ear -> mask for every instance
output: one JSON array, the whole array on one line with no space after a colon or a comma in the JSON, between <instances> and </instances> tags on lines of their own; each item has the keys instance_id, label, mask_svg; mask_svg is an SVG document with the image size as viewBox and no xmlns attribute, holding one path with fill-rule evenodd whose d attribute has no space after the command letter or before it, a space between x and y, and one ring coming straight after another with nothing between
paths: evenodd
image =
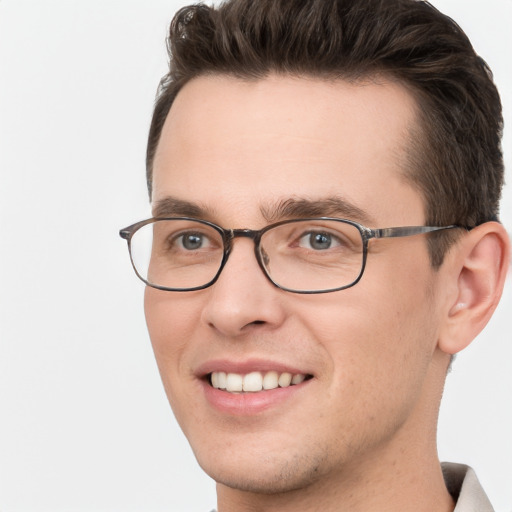
<instances>
[{"instance_id":1,"label":"ear","mask_svg":"<svg viewBox=\"0 0 512 512\"><path fill-rule=\"evenodd\" d=\"M507 272L510 265L510 240L503 226L496 222L487 222L468 232L452 249L447 255L446 268L443 277L450 281L443 321L437 346L445 353L454 354L467 347L485 326L491 317L501 297Z\"/></svg>"}]
</instances>

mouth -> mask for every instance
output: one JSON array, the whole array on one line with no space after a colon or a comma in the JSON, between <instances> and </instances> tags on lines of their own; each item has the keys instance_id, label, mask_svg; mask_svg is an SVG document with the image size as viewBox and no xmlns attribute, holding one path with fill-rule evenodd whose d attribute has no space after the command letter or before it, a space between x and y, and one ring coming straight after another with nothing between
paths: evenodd
<instances>
[{"instance_id":1,"label":"mouth","mask_svg":"<svg viewBox=\"0 0 512 512\"><path fill-rule=\"evenodd\" d=\"M229 373L221 371L214 371L207 375L207 379L209 383L213 388L230 393L238 394L245 393L258 393L273 390L279 388L286 388L298 385L312 378L312 375L299 373L295 374L288 372L279 372L272 370L267 371L253 371L245 374L235 373Z\"/></svg>"}]
</instances>

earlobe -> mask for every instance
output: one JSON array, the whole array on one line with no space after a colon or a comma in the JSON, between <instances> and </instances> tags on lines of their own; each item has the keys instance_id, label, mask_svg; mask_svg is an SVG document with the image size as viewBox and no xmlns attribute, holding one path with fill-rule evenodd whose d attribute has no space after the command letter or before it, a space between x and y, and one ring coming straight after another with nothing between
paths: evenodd
<instances>
[{"instance_id":1,"label":"earlobe","mask_svg":"<svg viewBox=\"0 0 512 512\"><path fill-rule=\"evenodd\" d=\"M468 346L484 327L492 315L500 299L510 263L510 241L506 232L502 225L496 222L488 222L477 227L467 234L453 249L449 264L449 277L455 284L447 306L444 325L442 327L438 343L439 348L445 353L454 354Z\"/></svg>"}]
</instances>

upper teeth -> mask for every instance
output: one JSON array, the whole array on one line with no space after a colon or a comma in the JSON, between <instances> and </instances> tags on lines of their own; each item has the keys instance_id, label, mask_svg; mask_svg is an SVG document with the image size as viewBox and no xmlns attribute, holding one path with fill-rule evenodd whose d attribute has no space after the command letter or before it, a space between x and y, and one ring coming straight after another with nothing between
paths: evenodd
<instances>
[{"instance_id":1,"label":"upper teeth","mask_svg":"<svg viewBox=\"0 0 512 512\"><path fill-rule=\"evenodd\" d=\"M214 388L228 391L229 392L255 392L274 389L278 387L286 387L301 383L307 377L303 374L292 374L287 372L279 373L275 371L269 371L264 373L256 371L244 375L235 373L215 372L211 372L211 383Z\"/></svg>"}]
</instances>

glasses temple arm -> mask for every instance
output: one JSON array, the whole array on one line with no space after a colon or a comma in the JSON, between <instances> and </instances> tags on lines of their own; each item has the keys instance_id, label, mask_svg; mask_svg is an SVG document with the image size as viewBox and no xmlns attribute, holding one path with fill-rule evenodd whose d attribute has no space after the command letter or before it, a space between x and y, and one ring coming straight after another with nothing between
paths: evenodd
<instances>
[{"instance_id":1,"label":"glasses temple arm","mask_svg":"<svg viewBox=\"0 0 512 512\"><path fill-rule=\"evenodd\" d=\"M374 229L370 230L371 234L370 238L388 238L405 237L410 236L443 230L458 228L461 228L461 226L453 225L448 226L441 226L443 227L435 226L414 226L394 227L388 228Z\"/></svg>"}]
</instances>

